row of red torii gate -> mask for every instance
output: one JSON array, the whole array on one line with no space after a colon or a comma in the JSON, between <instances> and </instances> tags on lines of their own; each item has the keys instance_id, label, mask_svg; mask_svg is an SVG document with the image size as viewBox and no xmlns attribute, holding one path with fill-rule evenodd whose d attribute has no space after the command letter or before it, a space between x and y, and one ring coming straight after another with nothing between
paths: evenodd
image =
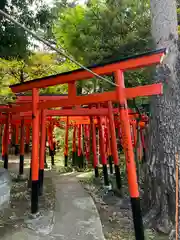
<instances>
[{"instance_id":1,"label":"row of red torii gate","mask_svg":"<svg viewBox=\"0 0 180 240\"><path fill-rule=\"evenodd\" d=\"M31 210L32 214L38 213L38 197L42 194L44 173L45 153L45 148L46 140L48 140L52 162L54 165L54 146L53 131L54 127L58 127L65 128L65 147L64 151L65 161L65 167L68 163L68 133L69 129L73 129L72 152L72 165L78 164L81 168L83 165L83 151L90 165L90 151L93 155L92 161L95 173L95 177L99 177L98 166L99 164L97 154L97 128L99 137L99 150L104 179L104 183L107 187L109 183L107 164L109 159L110 173L113 173L113 162L115 172L117 189L121 190L121 177L120 175L117 136L119 137L125 155L128 183L132 209L136 240L144 240L144 234L139 192L137 178L136 167L133 148L135 148L140 133L141 143L138 148L140 158L146 151L144 136L144 131L148 123L148 117L144 114L142 115L128 108L127 104L127 100L143 96L148 96L162 94L163 88L161 83L130 88L125 88L124 72L152 65L162 64L166 53L166 49L162 49L111 62L105 65L96 65L89 68L98 75L114 75L115 87L114 91L77 96L76 82L82 80L93 78L93 74L82 69L34 80L10 86L12 92L16 94L16 99L15 103L0 106L1 112L0 118L2 141L2 155L4 163L4 168L8 169L8 152L9 146L14 135L16 155L18 151L19 135L19 127L20 129L20 155L19 174L22 175L24 166L24 150L29 151L30 138L32 134L32 149L30 170L31 182ZM68 84L68 94L49 96L39 94L39 89L57 85L60 84ZM32 92L31 96L24 95L28 90ZM84 137L84 146L82 146L82 134Z\"/></svg>"}]
</instances>

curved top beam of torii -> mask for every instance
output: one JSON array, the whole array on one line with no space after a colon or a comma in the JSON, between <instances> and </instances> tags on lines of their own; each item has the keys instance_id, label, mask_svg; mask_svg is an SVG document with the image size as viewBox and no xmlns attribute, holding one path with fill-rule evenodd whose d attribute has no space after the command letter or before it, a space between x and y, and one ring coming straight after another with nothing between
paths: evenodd
<instances>
[{"instance_id":1,"label":"curved top beam of torii","mask_svg":"<svg viewBox=\"0 0 180 240\"><path fill-rule=\"evenodd\" d=\"M64 96L60 99L43 101L40 101L36 104L39 110L55 108L60 107L66 107L88 105L94 103L101 103L109 101L115 102L119 102L117 95L117 91L106 92L100 93L91 94L84 96L77 96L76 93L75 81L87 79L92 77L91 73L81 69L78 70L51 76L22 83L22 84L11 85L10 87L13 92L17 93L31 90L35 88L43 88L60 84L68 83L68 97ZM123 59L103 65L97 65L92 67L93 71L100 75L109 74L113 74L120 70L124 71L161 63L166 53L166 49L162 49ZM162 94L163 90L162 84L151 84L153 85L140 86L133 88L123 88L122 90L124 95L126 99L134 98L138 96L149 96L153 95ZM28 102L23 104L23 106L13 106L6 109L0 109L0 111L5 112L9 112L13 114L20 112L25 112L32 111L32 104Z\"/></svg>"},{"instance_id":2,"label":"curved top beam of torii","mask_svg":"<svg viewBox=\"0 0 180 240\"><path fill-rule=\"evenodd\" d=\"M159 50L151 51L149 52L133 56L127 58L119 59L116 61L105 64L95 65L88 68L92 70L92 71L99 75L106 75L111 74L116 71L119 70L125 71L144 67L155 64L157 64L161 63L163 59L166 54L166 49L161 49ZM75 81L89 79L93 77L94 77L94 75L87 71L82 69L78 69L76 70L67 72L42 78L37 79L18 84L12 85L10 87L12 91L12 92L17 93L28 91L33 89L34 88L45 88L50 86L54 86L60 84L70 83Z\"/></svg>"}]
</instances>

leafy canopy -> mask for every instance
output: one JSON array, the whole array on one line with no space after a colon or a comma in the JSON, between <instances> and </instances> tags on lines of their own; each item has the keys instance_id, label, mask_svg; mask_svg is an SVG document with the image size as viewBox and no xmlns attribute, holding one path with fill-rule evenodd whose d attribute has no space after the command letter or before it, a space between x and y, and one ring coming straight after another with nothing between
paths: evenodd
<instances>
[{"instance_id":1,"label":"leafy canopy","mask_svg":"<svg viewBox=\"0 0 180 240\"><path fill-rule=\"evenodd\" d=\"M118 1L110 0L91 0L85 5L76 5L73 7L64 7L64 9L60 8L58 19L55 23L53 28L53 32L58 46L64 48L75 57L75 59L87 66L110 61L143 52L151 49L150 18L149 1L125 0ZM150 73L151 72L142 70L131 73L126 73L127 85L134 86L140 83L148 82ZM90 81L85 81L80 83L83 88L89 88L90 92L93 85L94 87L94 91L98 91L111 89L113 87L105 82L101 82L93 80L94 84L90 84Z\"/></svg>"},{"instance_id":2,"label":"leafy canopy","mask_svg":"<svg viewBox=\"0 0 180 240\"><path fill-rule=\"evenodd\" d=\"M0 97L1 95L0 101L1 103L9 101L13 101L13 97L14 97L9 88L9 85L34 79L41 78L46 76L68 71L72 70L76 67L69 62L63 62L58 58L56 54L51 53L47 53L37 52L39 53L32 54L25 60L27 61L22 60L12 59L10 60L0 59ZM67 85L58 85L60 86L50 87L46 89L41 89L41 92L49 94L54 93L62 94L67 93Z\"/></svg>"},{"instance_id":3,"label":"leafy canopy","mask_svg":"<svg viewBox=\"0 0 180 240\"><path fill-rule=\"evenodd\" d=\"M50 9L44 4L43 0L0 0L0 8L14 18L19 22L24 25L30 29L35 30L43 30L43 34L46 35L52 23L52 15ZM25 59L29 52L29 46L34 44L30 36L28 36L26 32L21 28L16 26L16 25L0 15L0 57L3 58L8 59L12 57L20 59Z\"/></svg>"}]
</instances>

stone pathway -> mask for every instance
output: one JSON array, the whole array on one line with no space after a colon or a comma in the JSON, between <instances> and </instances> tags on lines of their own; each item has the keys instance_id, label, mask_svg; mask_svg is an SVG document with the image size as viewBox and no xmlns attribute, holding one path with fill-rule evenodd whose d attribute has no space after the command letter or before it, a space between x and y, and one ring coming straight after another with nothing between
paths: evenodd
<instances>
[{"instance_id":1,"label":"stone pathway","mask_svg":"<svg viewBox=\"0 0 180 240\"><path fill-rule=\"evenodd\" d=\"M91 197L87 193L72 173L69 177L68 173L67 175L59 177L54 177L54 182L57 190L56 193L56 198L60 200L56 206L56 217L55 215L56 222L61 224L55 224L53 231L54 236L60 232L61 234L62 240L97 240L95 239L101 240L105 240L102 232L102 228L98 212L94 203Z\"/></svg>"},{"instance_id":2,"label":"stone pathway","mask_svg":"<svg viewBox=\"0 0 180 240\"><path fill-rule=\"evenodd\" d=\"M3 240L45 240L105 240L99 215L95 205L91 197L87 193L81 185L76 178L75 174L71 173L72 174L59 175L53 171L45 173L52 175L54 188L55 188L56 203L54 212L50 212L45 215L40 217L36 219L26 221L26 225L29 228L22 227L22 229L10 233L3 238Z\"/></svg>"}]
</instances>

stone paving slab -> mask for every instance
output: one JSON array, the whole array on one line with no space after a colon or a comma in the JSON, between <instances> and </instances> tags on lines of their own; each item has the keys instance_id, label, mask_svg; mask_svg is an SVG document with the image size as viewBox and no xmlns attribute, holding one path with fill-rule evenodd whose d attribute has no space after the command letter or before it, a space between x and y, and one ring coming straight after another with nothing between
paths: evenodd
<instances>
[{"instance_id":1,"label":"stone paving slab","mask_svg":"<svg viewBox=\"0 0 180 240\"><path fill-rule=\"evenodd\" d=\"M52 236L58 236L63 240L104 240L100 218L98 212L94 203L91 197L87 193L78 181L75 176L71 175L66 175L68 176L54 177L53 180L56 187L56 197L58 200L58 204L56 205L55 218L56 223L52 232Z\"/></svg>"}]
</instances>

